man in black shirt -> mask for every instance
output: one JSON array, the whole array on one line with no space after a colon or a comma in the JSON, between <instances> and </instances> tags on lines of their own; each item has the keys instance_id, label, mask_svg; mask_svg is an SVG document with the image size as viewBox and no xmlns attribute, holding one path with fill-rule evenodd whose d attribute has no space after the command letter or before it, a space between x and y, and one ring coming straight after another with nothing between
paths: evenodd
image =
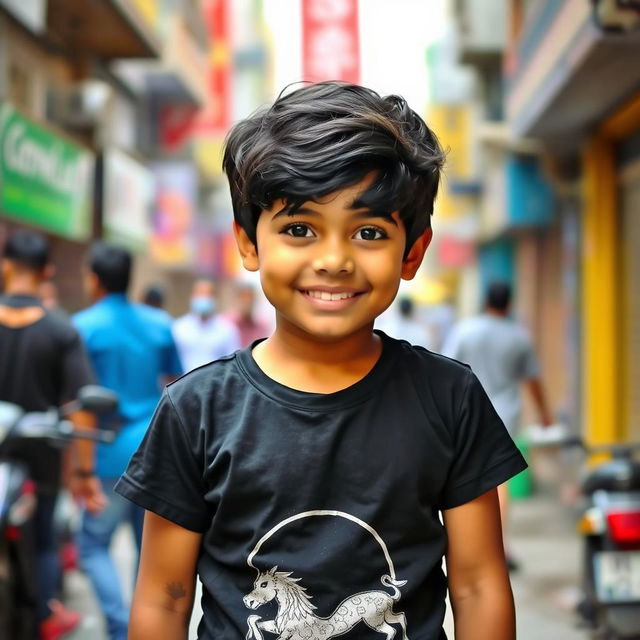
<instances>
[{"instance_id":1,"label":"man in black shirt","mask_svg":"<svg viewBox=\"0 0 640 640\"><path fill-rule=\"evenodd\" d=\"M10 235L6 243L2 265L4 295L0 296L0 401L13 402L26 411L45 411L74 399L81 387L94 381L80 337L72 326L60 316L44 309L38 296L40 284L51 272L48 244L44 236L36 232L20 230ZM38 587L37 598L37 619L42 637L54 638L78 621L78 615L71 616L58 606L52 612L50 605L59 581L59 564L52 529L54 511L61 481L62 451L45 441L24 440L11 443L8 454L26 463L37 486L37 509L34 524ZM74 448L73 492L89 510L99 510L105 505L99 481L93 473L93 445L88 441L80 441ZM77 412L70 416L75 425L84 428L95 428L94 417L85 412Z\"/></svg>"}]
</instances>

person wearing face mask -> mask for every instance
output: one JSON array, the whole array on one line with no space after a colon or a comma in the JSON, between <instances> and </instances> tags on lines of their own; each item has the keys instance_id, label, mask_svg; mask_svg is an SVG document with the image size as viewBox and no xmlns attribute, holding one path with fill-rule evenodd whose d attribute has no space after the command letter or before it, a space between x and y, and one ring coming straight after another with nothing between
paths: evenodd
<instances>
[{"instance_id":1,"label":"person wearing face mask","mask_svg":"<svg viewBox=\"0 0 640 640\"><path fill-rule=\"evenodd\" d=\"M190 311L185 315L177 319L173 325L173 334L185 371L189 371L202 365L234 352L242 346L237 328L229 320L217 314L215 285L210 281L201 279L194 283L190 304Z\"/></svg>"}]
</instances>

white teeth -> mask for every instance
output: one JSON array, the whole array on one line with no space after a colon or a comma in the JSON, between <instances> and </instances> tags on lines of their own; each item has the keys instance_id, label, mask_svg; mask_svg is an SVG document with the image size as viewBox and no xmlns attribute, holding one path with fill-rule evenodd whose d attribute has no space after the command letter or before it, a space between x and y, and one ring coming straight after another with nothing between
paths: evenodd
<instances>
[{"instance_id":1,"label":"white teeth","mask_svg":"<svg viewBox=\"0 0 640 640\"><path fill-rule=\"evenodd\" d=\"M332 301L346 299L353 297L356 294L347 292L340 292L332 293L325 291L316 291L310 290L306 293L311 297L328 301Z\"/></svg>"}]
</instances>

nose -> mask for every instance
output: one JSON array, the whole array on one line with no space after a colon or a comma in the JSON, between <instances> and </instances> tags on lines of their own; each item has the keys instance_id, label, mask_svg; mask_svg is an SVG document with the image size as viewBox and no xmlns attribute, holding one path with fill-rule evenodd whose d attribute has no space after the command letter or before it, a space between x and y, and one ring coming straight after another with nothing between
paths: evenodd
<instances>
[{"instance_id":1,"label":"nose","mask_svg":"<svg viewBox=\"0 0 640 640\"><path fill-rule=\"evenodd\" d=\"M318 245L317 249L317 253L313 260L312 266L316 272L331 276L346 275L353 273L355 265L349 244L339 240L331 240Z\"/></svg>"}]
</instances>

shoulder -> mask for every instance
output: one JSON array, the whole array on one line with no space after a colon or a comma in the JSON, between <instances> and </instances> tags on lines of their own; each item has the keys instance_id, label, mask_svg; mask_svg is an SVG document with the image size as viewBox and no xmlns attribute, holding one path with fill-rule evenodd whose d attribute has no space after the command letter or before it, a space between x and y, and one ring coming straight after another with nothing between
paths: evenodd
<instances>
[{"instance_id":1,"label":"shoulder","mask_svg":"<svg viewBox=\"0 0 640 640\"><path fill-rule=\"evenodd\" d=\"M66 345L79 341L79 335L78 331L72 322L68 318L61 314L53 311L45 311L45 324L46 330L62 343Z\"/></svg>"},{"instance_id":2,"label":"shoulder","mask_svg":"<svg viewBox=\"0 0 640 640\"><path fill-rule=\"evenodd\" d=\"M74 326L82 332L100 324L103 320L104 314L100 304L94 304L87 308L76 313L71 317L71 321Z\"/></svg>"},{"instance_id":3,"label":"shoulder","mask_svg":"<svg viewBox=\"0 0 640 640\"><path fill-rule=\"evenodd\" d=\"M215 325L218 330L223 330L230 333L234 333L237 332L237 327L235 323L232 319L227 316L223 315L218 315L215 319Z\"/></svg>"},{"instance_id":4,"label":"shoulder","mask_svg":"<svg viewBox=\"0 0 640 640\"><path fill-rule=\"evenodd\" d=\"M187 408L195 404L208 403L212 401L214 397L224 397L231 386L235 387L241 374L236 361L236 352L196 368L186 373L166 386L167 396L177 410Z\"/></svg>"},{"instance_id":5,"label":"shoulder","mask_svg":"<svg viewBox=\"0 0 640 640\"><path fill-rule=\"evenodd\" d=\"M185 314L174 319L172 323L172 328L175 330L180 330L180 329L192 326L193 320L190 314Z\"/></svg>"},{"instance_id":6,"label":"shoulder","mask_svg":"<svg viewBox=\"0 0 640 640\"><path fill-rule=\"evenodd\" d=\"M171 325L171 316L165 311L161 309L157 309L141 303L133 303L132 308L142 321L150 325L154 325L161 328L169 328Z\"/></svg>"},{"instance_id":7,"label":"shoulder","mask_svg":"<svg viewBox=\"0 0 640 640\"><path fill-rule=\"evenodd\" d=\"M470 367L466 364L455 359L429 350L423 347L411 345L405 341L387 338L394 343L397 355L396 366L408 374L421 394L430 395L436 402L441 398L453 395L458 396L468 385L473 375Z\"/></svg>"},{"instance_id":8,"label":"shoulder","mask_svg":"<svg viewBox=\"0 0 640 640\"><path fill-rule=\"evenodd\" d=\"M444 375L456 378L466 378L470 371L470 367L466 364L455 359L430 350L424 347L417 345L412 345L403 340L397 340L393 338L387 338L395 343L398 351L400 362L407 365L413 364L422 372L428 372L430 378L439 375Z\"/></svg>"}]
</instances>

